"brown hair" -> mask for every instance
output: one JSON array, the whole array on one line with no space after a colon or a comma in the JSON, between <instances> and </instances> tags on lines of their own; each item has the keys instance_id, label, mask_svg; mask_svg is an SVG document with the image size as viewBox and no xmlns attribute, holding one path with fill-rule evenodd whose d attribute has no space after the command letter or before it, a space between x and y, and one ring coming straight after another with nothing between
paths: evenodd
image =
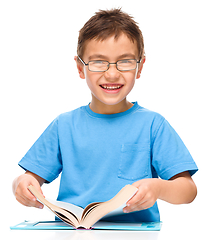
<instances>
[{"instance_id":1,"label":"brown hair","mask_svg":"<svg viewBox=\"0 0 205 240\"><path fill-rule=\"evenodd\" d=\"M139 58L140 60L143 56L144 52L144 42L142 33L137 24L131 16L126 13L122 12L121 9L113 9L109 10L101 10L95 13L95 15L90 18L79 32L77 51L78 56L82 58L85 50L86 41L94 39L97 40L102 41L114 35L115 39L119 38L119 36L123 33L132 41L137 43Z\"/></svg>"}]
</instances>

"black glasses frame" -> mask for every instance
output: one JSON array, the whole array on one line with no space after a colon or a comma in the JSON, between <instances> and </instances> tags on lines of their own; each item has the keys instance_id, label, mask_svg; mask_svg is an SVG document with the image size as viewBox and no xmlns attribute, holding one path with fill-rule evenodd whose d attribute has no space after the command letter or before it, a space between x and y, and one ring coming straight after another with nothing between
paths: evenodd
<instances>
[{"instance_id":1,"label":"black glasses frame","mask_svg":"<svg viewBox=\"0 0 205 240\"><path fill-rule=\"evenodd\" d=\"M93 71L89 69L89 63L94 61L88 61L90 62L86 63L78 56L79 60L86 66L88 66L88 70L92 72L104 72L108 71L111 64L115 64L117 69L117 70L122 72L124 71L128 71L135 70L137 67L137 64L136 65L136 67L133 69L126 70L122 70L118 69L118 65L117 65L119 61L123 61L121 60L116 61L118 62L112 63L111 63L107 61L103 61L103 62L107 62L108 63L107 68L107 70L101 71ZM137 62L135 63L139 63L142 61L140 59L139 61L135 59L124 59L127 60L134 60Z\"/></svg>"}]
</instances>

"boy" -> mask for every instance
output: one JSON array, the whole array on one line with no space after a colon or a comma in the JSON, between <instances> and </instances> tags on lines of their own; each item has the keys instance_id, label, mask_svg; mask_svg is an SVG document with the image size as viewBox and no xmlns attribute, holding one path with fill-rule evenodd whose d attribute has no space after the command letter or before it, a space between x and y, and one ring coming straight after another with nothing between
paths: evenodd
<instances>
[{"instance_id":1,"label":"boy","mask_svg":"<svg viewBox=\"0 0 205 240\"><path fill-rule=\"evenodd\" d=\"M125 214L106 219L110 221L143 222L161 221L156 200L161 199L173 204L191 203L197 195L197 189L191 177L198 169L190 154L177 134L165 119L157 113L148 110L135 103L128 102L126 97L133 87L136 79L140 78L141 71L145 62L143 36L135 21L127 14L118 9L106 11L99 11L84 25L79 34L77 54L75 58L80 78L85 79L91 91L92 99L90 104L59 116L53 121L20 162L19 165L27 171L13 181L13 191L18 201L26 206L31 206L39 208L44 208L27 189L30 184L34 185L42 194L41 186L54 180L62 172L58 200L72 203L83 207L92 202L105 201L110 199L123 187L127 184L133 184L138 190L124 209Z\"/></svg>"}]
</instances>

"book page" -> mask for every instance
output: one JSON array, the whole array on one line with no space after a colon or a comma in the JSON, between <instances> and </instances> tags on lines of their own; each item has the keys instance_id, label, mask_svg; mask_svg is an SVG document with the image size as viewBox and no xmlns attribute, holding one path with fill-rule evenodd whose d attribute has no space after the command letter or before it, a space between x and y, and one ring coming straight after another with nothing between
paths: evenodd
<instances>
[{"instance_id":1,"label":"book page","mask_svg":"<svg viewBox=\"0 0 205 240\"><path fill-rule=\"evenodd\" d=\"M37 199L47 207L59 218L65 222L73 226L77 227L79 224L80 219L78 219L78 218L71 210L57 206L55 201L54 200L55 204L53 204L45 198L44 198L42 194L38 192L38 191L34 186L30 185L28 188L31 192ZM69 207L71 207L72 204L69 204ZM76 211L78 215L79 213L79 209L78 212ZM65 208L65 203L63 203L63 204ZM74 211L76 209L75 207ZM68 205L67 206L68 208Z\"/></svg>"},{"instance_id":2,"label":"book page","mask_svg":"<svg viewBox=\"0 0 205 240\"><path fill-rule=\"evenodd\" d=\"M55 201L47 198L45 199L47 200L54 205L55 205L61 208L68 210L73 213L79 218L77 219L81 219L82 214L84 209L78 206L74 205L73 204L59 201Z\"/></svg>"},{"instance_id":3,"label":"book page","mask_svg":"<svg viewBox=\"0 0 205 240\"><path fill-rule=\"evenodd\" d=\"M124 206L129 199L136 193L138 189L132 185L127 185L121 189L113 198L108 201L100 203L100 204L87 214L86 214L85 218L81 220L81 226L86 227L84 228L89 228L100 219L105 216L112 211L112 212L117 209L121 213Z\"/></svg>"},{"instance_id":4,"label":"book page","mask_svg":"<svg viewBox=\"0 0 205 240\"><path fill-rule=\"evenodd\" d=\"M112 211L107 214L105 214L107 215L103 217L102 220L105 218L111 217L119 215L126 214L123 212L123 208L126 207L126 203L125 203L118 208Z\"/></svg>"}]
</instances>

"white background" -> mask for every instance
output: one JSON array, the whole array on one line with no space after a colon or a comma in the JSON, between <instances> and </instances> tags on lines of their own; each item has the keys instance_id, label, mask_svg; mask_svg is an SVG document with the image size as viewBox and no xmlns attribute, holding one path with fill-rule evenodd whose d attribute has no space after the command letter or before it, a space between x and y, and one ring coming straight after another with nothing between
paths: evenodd
<instances>
[{"instance_id":1,"label":"white background","mask_svg":"<svg viewBox=\"0 0 205 240\"><path fill-rule=\"evenodd\" d=\"M11 187L13 179L24 172L17 164L31 146L54 118L63 112L69 111L83 105L87 105L91 99L90 92L84 80L79 79L74 60L76 51L78 32L87 20L99 9L109 9L113 7L122 7L122 10L132 15L139 24L144 36L147 61L144 66L141 77L128 97L129 101L137 101L142 106L160 113L166 118L179 134L190 151L200 170L193 178L198 186L198 196L192 204L180 206L175 206L159 201L162 222L183 221L194 222L204 215L204 182L205 166L204 162L205 134L205 96L204 92L205 86L204 60L205 50L204 45L205 41L204 26L205 21L204 12L204 1L200 0L191 1L175 0L171 1L147 0L124 1L118 0L85 1L21 0L16 1L2 0L0 4L0 102L1 106L0 131L0 159L1 163L0 186L1 225L7 228L24 220L44 219L48 220L54 217L47 211L23 207L17 202L12 194ZM58 193L59 178L52 183L43 187L44 194L48 197L55 199Z\"/></svg>"}]
</instances>

